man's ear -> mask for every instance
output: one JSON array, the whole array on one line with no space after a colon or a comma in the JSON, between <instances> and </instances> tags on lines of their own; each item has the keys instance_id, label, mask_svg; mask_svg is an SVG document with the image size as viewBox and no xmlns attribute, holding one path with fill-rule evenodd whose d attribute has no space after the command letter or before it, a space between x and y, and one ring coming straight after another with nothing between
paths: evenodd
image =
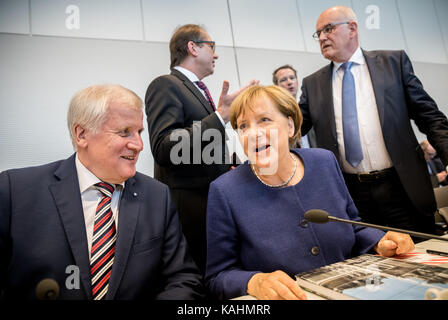
<instances>
[{"instance_id":1,"label":"man's ear","mask_svg":"<svg viewBox=\"0 0 448 320\"><path fill-rule=\"evenodd\" d=\"M353 21L351 21L348 26L349 26L351 36L352 35L357 35L358 33L358 26L357 22Z\"/></svg>"},{"instance_id":2,"label":"man's ear","mask_svg":"<svg viewBox=\"0 0 448 320\"><path fill-rule=\"evenodd\" d=\"M194 57L196 57L198 55L197 48L194 42L193 41L189 41L187 45L188 50L189 54L193 56Z\"/></svg>"},{"instance_id":3,"label":"man's ear","mask_svg":"<svg viewBox=\"0 0 448 320\"><path fill-rule=\"evenodd\" d=\"M79 148L83 148L87 147L88 142L86 138L87 133L85 129L81 126L79 124L75 124L74 127L74 132L76 143L78 147Z\"/></svg>"}]
</instances>

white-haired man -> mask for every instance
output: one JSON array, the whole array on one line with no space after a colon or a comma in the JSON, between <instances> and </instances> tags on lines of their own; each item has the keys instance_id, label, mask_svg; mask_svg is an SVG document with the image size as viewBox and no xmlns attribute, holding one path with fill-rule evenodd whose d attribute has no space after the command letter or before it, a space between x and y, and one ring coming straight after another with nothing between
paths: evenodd
<instances>
[{"instance_id":1,"label":"white-haired man","mask_svg":"<svg viewBox=\"0 0 448 320\"><path fill-rule=\"evenodd\" d=\"M341 166L349 190L363 220L379 224L428 232L435 232L434 215L436 207L434 195L422 151L413 131L410 120L414 120L419 130L428 136L428 139L435 147L446 167L448 163L448 122L446 116L438 110L436 103L425 91L420 81L414 74L411 62L404 51L366 51L359 48L358 35L358 26L355 14L349 7L337 6L325 10L319 17L316 24L316 31L313 36L319 42L322 55L332 63L303 79L302 94L299 104L303 114L302 134L306 134L312 126L315 130L318 147L329 149L334 152Z\"/></svg>"},{"instance_id":2,"label":"white-haired man","mask_svg":"<svg viewBox=\"0 0 448 320\"><path fill-rule=\"evenodd\" d=\"M190 256L180 227L176 210L171 201L168 187L147 176L136 172L136 163L143 146L141 135L143 128L142 101L134 92L117 85L96 85L79 91L72 100L68 112L68 127L76 153L67 159L36 167L8 170L0 174L0 288L5 299L29 299L44 298L50 293L55 297L55 289L59 288L59 299L192 299L201 297L201 277L197 268ZM41 281L48 278L57 282L52 286Z\"/></svg>"}]
</instances>

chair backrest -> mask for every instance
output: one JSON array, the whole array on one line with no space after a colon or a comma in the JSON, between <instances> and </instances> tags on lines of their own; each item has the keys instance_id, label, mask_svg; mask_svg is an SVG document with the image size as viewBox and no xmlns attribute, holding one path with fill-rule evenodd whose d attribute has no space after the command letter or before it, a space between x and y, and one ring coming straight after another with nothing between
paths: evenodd
<instances>
[{"instance_id":1,"label":"chair backrest","mask_svg":"<svg viewBox=\"0 0 448 320\"><path fill-rule=\"evenodd\" d=\"M443 223L448 223L448 207L442 207L444 208L440 208L438 211L439 216L444 219Z\"/></svg>"},{"instance_id":2,"label":"chair backrest","mask_svg":"<svg viewBox=\"0 0 448 320\"><path fill-rule=\"evenodd\" d=\"M434 190L435 196L437 204L437 208L439 208L448 207L448 186L442 186L444 187L436 188Z\"/></svg>"}]
</instances>

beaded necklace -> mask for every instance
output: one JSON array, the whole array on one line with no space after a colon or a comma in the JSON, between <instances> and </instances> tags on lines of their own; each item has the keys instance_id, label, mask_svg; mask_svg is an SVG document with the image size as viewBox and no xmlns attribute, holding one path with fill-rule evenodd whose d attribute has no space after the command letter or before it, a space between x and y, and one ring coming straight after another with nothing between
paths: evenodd
<instances>
[{"instance_id":1,"label":"beaded necklace","mask_svg":"<svg viewBox=\"0 0 448 320\"><path fill-rule=\"evenodd\" d=\"M291 155L291 152L290 155L292 158L294 162L294 169L290 177L284 182L276 185L272 185L267 183L262 180L256 171L254 167L255 166L251 164L250 166L253 172L258 179L260 181L265 185L269 187L275 188L279 188L288 185L289 183L293 178L296 172L297 168L297 161L295 157Z\"/></svg>"}]
</instances>

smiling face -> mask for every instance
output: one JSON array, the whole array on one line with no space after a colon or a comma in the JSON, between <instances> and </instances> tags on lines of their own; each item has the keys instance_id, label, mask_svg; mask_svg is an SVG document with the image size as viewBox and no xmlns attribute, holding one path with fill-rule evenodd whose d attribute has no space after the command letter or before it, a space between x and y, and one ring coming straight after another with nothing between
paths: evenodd
<instances>
[{"instance_id":1,"label":"smiling face","mask_svg":"<svg viewBox=\"0 0 448 320\"><path fill-rule=\"evenodd\" d=\"M316 30L322 30L327 26L333 23L337 23L341 22L350 21L350 23L335 25L331 33L325 34L325 32L321 32L319 38L319 42L322 55L327 59L336 62L343 62L348 61L358 47L358 35L356 17L350 8L342 7L333 7L323 12L319 17L316 24Z\"/></svg>"},{"instance_id":2,"label":"smiling face","mask_svg":"<svg viewBox=\"0 0 448 320\"><path fill-rule=\"evenodd\" d=\"M130 106L123 102L116 102L112 101L109 106L105 120L96 131L85 129L78 125L75 125L75 129L78 153L79 158L83 165L102 181L115 184L123 182L136 174L136 164L139 154L143 148L143 143L141 137L141 133L143 130L143 115L142 110Z\"/></svg>"},{"instance_id":3,"label":"smiling face","mask_svg":"<svg viewBox=\"0 0 448 320\"><path fill-rule=\"evenodd\" d=\"M289 157L289 138L294 137L294 124L291 118L286 116L281 113L275 103L266 94L262 94L254 99L251 107L247 107L238 117L236 121L240 141L251 164L260 169L267 169L276 171L278 167L278 163L282 158ZM268 174L273 174L276 172L272 172Z\"/></svg>"}]
</instances>

